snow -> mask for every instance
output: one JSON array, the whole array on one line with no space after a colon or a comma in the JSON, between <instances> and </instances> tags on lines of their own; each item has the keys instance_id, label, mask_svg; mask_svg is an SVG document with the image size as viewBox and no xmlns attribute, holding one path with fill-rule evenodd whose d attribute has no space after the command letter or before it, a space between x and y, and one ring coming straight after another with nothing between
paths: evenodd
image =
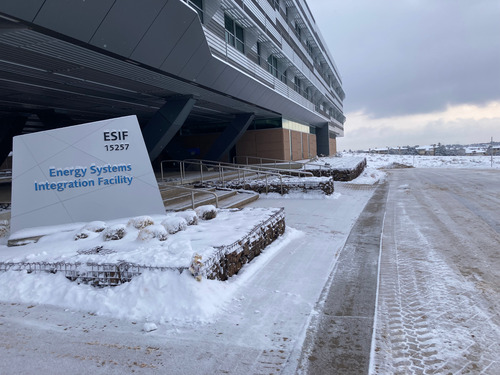
<instances>
[{"instance_id":1,"label":"snow","mask_svg":"<svg viewBox=\"0 0 500 375\"><path fill-rule=\"evenodd\" d=\"M493 165L491 165L491 156L436 156L414 155L392 155L363 153L344 153L342 157L360 156L365 157L369 168L390 168L395 163L417 168L469 168L500 169L500 156L493 156Z\"/></svg>"},{"instance_id":2,"label":"snow","mask_svg":"<svg viewBox=\"0 0 500 375\"><path fill-rule=\"evenodd\" d=\"M424 168L469 168L500 169L500 156L494 156L493 159L489 156L435 156L413 155L394 155L363 153L344 153L342 157L328 158L320 158L331 165L342 165L337 159L367 158L367 166L361 175L356 179L350 182L354 184L371 185L384 181L386 177L385 169L391 169L403 167Z\"/></svg>"},{"instance_id":3,"label":"snow","mask_svg":"<svg viewBox=\"0 0 500 375\"><path fill-rule=\"evenodd\" d=\"M194 254L205 256L215 246L230 244L240 238L242 233L248 232L268 211L262 207L249 210L217 210L217 217L209 221L197 220L203 215L216 209L212 206L204 206L194 210L160 216L144 216L107 222L99 221L25 230L14 237L38 235L42 232L48 233L37 242L17 247L6 247L6 236L0 237L0 262L115 262L124 261L137 264L172 267L188 267ZM198 284L188 273L178 274L174 272L161 273L147 272L127 284L111 289L99 289L69 282L61 275L28 275L22 272L8 272L0 274L0 300L16 302L44 303L73 308L92 306L97 314L111 314L127 319L144 319L149 316L154 316L161 321L204 320L218 309L227 298L203 298L202 296L225 293L225 283L206 280ZM382 169L397 163L426 168L489 168L490 157L447 157L362 154L367 160L368 166L360 176L349 184L373 185L386 179ZM292 192L283 196L276 193L262 194L261 198L277 202L319 200L340 200L344 197L338 191L329 196L319 192ZM336 166L352 164L348 154L341 158L321 158L320 162ZM297 234L287 227L284 242ZM101 245L106 251L101 254L89 251ZM493 168L500 168L497 157ZM175 305L170 304L171 299L178 301ZM354 159L359 163L359 153ZM399 186L404 190L408 186ZM250 267L256 267L254 262Z\"/></svg>"},{"instance_id":4,"label":"snow","mask_svg":"<svg viewBox=\"0 0 500 375\"><path fill-rule=\"evenodd\" d=\"M182 217L176 216L171 217L167 218L161 222L161 224L166 230L169 234L174 234L180 231L187 229L188 224L186 220Z\"/></svg>"},{"instance_id":5,"label":"snow","mask_svg":"<svg viewBox=\"0 0 500 375\"><path fill-rule=\"evenodd\" d=\"M5 236L0 247L0 262L59 262L74 263L78 262L111 263L125 262L158 267L189 267L192 258L195 253L200 255L205 259L213 252L213 248L217 246L229 245L243 237L268 216L278 209L253 208L226 210L216 210L213 205L199 207L198 213L217 212L217 216L210 220L195 220L193 211L186 213L169 213L165 215L143 216L135 218L125 218L107 222L80 224L80 228L71 230L65 225L59 231L57 227L48 229L48 234L35 243L29 243L23 246L7 247ZM192 222L198 225L187 226L184 217L190 217ZM91 250L99 247L105 250L99 253ZM91 231L105 227L102 232ZM178 231L178 229L185 226L185 230ZM144 227L147 222L153 224ZM176 234L169 233L177 229Z\"/></svg>"},{"instance_id":6,"label":"snow","mask_svg":"<svg viewBox=\"0 0 500 375\"><path fill-rule=\"evenodd\" d=\"M313 159L313 161L309 162L305 165L305 169L316 169L329 168L337 170L343 170L354 169L359 164L363 161L364 157L363 155L350 154L349 157L324 157L317 159Z\"/></svg>"},{"instance_id":7,"label":"snow","mask_svg":"<svg viewBox=\"0 0 500 375\"><path fill-rule=\"evenodd\" d=\"M216 218L208 221L200 220L195 211L136 218L125 218L107 222L80 223L56 227L31 229L16 234L16 238L46 234L38 242L16 247L6 247L6 236L0 237L0 262L113 262L124 261L161 266L188 266L194 254L204 255L214 247L235 242L275 207L285 207L287 227L285 234L265 249L261 255L243 267L239 274L225 282L203 279L199 282L187 271L146 271L128 283L112 288L98 288L69 281L62 274L30 273L12 271L0 272L0 300L5 302L55 306L70 311L84 311L100 316L140 322L139 329L151 336L169 327L180 327L186 329L216 322L223 313L232 321L247 320L256 334L273 330L272 324L280 324L284 330L289 330L297 342L285 344L299 350L307 325L303 321L312 315L322 287L326 283L349 231L373 190L351 190L350 186L375 184L384 180L386 175L383 170L397 163L420 168L492 168L490 156L439 157L363 154L369 165L357 179L348 183L335 183L336 192L329 196L319 192L261 195L261 199L244 210L218 210ZM106 232L124 230L124 237L119 240L105 240ZM102 255L84 252L101 245L109 251ZM332 164L351 156L345 153L342 158L321 158L321 162ZM176 223L186 222L186 227L174 234L169 233ZM264 277L259 272L267 267L277 271ZM237 330L226 323L226 333L235 334ZM493 169L500 169L500 159L494 157ZM326 208L330 216L326 219L319 213ZM397 189L404 190L409 189L408 184L400 184ZM141 229L142 225L150 219L154 224ZM261 341L248 333L252 344ZM270 281L274 283L268 291L264 283ZM297 310L289 310L290 301ZM75 240L77 234L84 234L81 239ZM314 256L306 255L305 250L310 251ZM271 320L280 315L282 320ZM204 207L201 213L212 208Z\"/></svg>"}]
</instances>

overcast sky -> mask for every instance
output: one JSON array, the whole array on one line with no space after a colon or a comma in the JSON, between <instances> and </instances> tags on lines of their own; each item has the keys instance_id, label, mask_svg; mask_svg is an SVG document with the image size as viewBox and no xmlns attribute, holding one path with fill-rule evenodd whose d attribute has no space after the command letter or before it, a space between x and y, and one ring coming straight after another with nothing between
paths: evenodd
<instances>
[{"instance_id":1,"label":"overcast sky","mask_svg":"<svg viewBox=\"0 0 500 375\"><path fill-rule=\"evenodd\" d=\"M338 150L439 143L467 143L500 141L500 0L306 0L340 72L345 92L344 111L347 118L344 138L338 138Z\"/></svg>"}]
</instances>

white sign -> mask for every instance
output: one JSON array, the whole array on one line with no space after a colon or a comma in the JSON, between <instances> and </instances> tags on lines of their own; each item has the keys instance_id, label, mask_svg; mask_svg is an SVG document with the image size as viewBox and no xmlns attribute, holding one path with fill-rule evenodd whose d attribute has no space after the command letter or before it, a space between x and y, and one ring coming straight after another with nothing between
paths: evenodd
<instances>
[{"instance_id":1,"label":"white sign","mask_svg":"<svg viewBox=\"0 0 500 375\"><path fill-rule=\"evenodd\" d=\"M37 227L98 220L107 220L131 216L161 214L165 212L162 200L136 116L118 118L14 137L13 146L13 170L12 191L11 234L24 229Z\"/></svg>"}]
</instances>

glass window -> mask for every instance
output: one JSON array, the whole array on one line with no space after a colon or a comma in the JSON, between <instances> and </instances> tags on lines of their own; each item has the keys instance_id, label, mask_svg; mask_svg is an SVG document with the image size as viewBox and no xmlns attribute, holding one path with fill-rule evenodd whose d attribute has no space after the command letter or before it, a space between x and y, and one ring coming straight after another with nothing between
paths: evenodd
<instances>
[{"instance_id":1,"label":"glass window","mask_svg":"<svg viewBox=\"0 0 500 375\"><path fill-rule=\"evenodd\" d=\"M196 10L199 16L201 22L203 23L203 0L188 0L188 4L194 7Z\"/></svg>"},{"instance_id":2,"label":"glass window","mask_svg":"<svg viewBox=\"0 0 500 375\"><path fill-rule=\"evenodd\" d=\"M278 70L277 68L278 62L277 58L273 55L270 55L268 58L268 69L269 73L270 73L277 78L278 78Z\"/></svg>"},{"instance_id":3,"label":"glass window","mask_svg":"<svg viewBox=\"0 0 500 375\"><path fill-rule=\"evenodd\" d=\"M261 66L261 46L260 42L257 42L257 57L258 65Z\"/></svg>"},{"instance_id":4,"label":"glass window","mask_svg":"<svg viewBox=\"0 0 500 375\"><path fill-rule=\"evenodd\" d=\"M308 52L311 57L313 56L313 47L309 40L306 40L306 48Z\"/></svg>"},{"instance_id":5,"label":"glass window","mask_svg":"<svg viewBox=\"0 0 500 375\"><path fill-rule=\"evenodd\" d=\"M278 9L279 7L279 0L268 0L269 4L274 8L272 9Z\"/></svg>"},{"instance_id":6,"label":"glass window","mask_svg":"<svg viewBox=\"0 0 500 375\"><path fill-rule=\"evenodd\" d=\"M298 92L299 93L301 93L301 81L296 75L294 78L294 90Z\"/></svg>"},{"instance_id":7,"label":"glass window","mask_svg":"<svg viewBox=\"0 0 500 375\"><path fill-rule=\"evenodd\" d=\"M239 25L229 16L226 13L224 17L225 31L225 39L227 43L234 47L238 50L243 53L244 51L244 32L243 28Z\"/></svg>"},{"instance_id":8,"label":"glass window","mask_svg":"<svg viewBox=\"0 0 500 375\"><path fill-rule=\"evenodd\" d=\"M281 76L281 81L286 84L287 84L288 80L287 73L286 69L285 72L284 70Z\"/></svg>"},{"instance_id":9,"label":"glass window","mask_svg":"<svg viewBox=\"0 0 500 375\"><path fill-rule=\"evenodd\" d=\"M294 25L295 32L298 38L300 39L301 35L301 29L297 22L295 22L295 27Z\"/></svg>"}]
</instances>

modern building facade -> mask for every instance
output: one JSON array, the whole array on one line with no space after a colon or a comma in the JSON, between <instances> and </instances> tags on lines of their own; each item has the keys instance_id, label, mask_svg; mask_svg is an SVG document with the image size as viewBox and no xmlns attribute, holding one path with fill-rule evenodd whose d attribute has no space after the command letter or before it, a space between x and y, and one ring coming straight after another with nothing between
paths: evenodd
<instances>
[{"instance_id":1,"label":"modern building facade","mask_svg":"<svg viewBox=\"0 0 500 375\"><path fill-rule=\"evenodd\" d=\"M0 5L0 141L2 162L8 154L12 137L18 134L133 114L137 115L152 160L194 157L215 160L229 160L238 155L291 160L304 159L319 154L330 155L336 152L336 138L343 135L343 92L341 78L305 0L63 0L1 0Z\"/></svg>"}]
</instances>

